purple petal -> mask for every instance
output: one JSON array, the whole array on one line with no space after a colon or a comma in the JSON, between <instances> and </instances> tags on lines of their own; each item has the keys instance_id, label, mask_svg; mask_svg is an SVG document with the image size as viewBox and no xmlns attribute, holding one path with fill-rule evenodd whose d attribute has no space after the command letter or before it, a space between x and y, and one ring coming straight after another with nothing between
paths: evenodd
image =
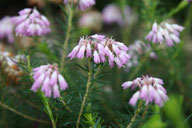
<instances>
[{"instance_id":1,"label":"purple petal","mask_svg":"<svg viewBox=\"0 0 192 128\"><path fill-rule=\"evenodd\" d=\"M154 32L158 32L158 27L156 22L155 22L152 27L152 31Z\"/></svg>"},{"instance_id":2,"label":"purple petal","mask_svg":"<svg viewBox=\"0 0 192 128\"><path fill-rule=\"evenodd\" d=\"M94 51L93 57L94 55L94 61L96 64L100 63L100 59L99 55L97 51Z\"/></svg>"},{"instance_id":3,"label":"purple petal","mask_svg":"<svg viewBox=\"0 0 192 128\"><path fill-rule=\"evenodd\" d=\"M35 92L39 89L45 77L45 74L41 74L39 78L36 80L35 81L33 85L32 86L31 90Z\"/></svg>"},{"instance_id":4,"label":"purple petal","mask_svg":"<svg viewBox=\"0 0 192 128\"><path fill-rule=\"evenodd\" d=\"M122 86L124 90L132 86L133 84L133 82L131 81L126 81L128 82L124 82L122 85Z\"/></svg>"},{"instance_id":5,"label":"purple petal","mask_svg":"<svg viewBox=\"0 0 192 128\"><path fill-rule=\"evenodd\" d=\"M60 93L58 87L58 85L54 85L53 88L53 97L56 98L60 97Z\"/></svg>"},{"instance_id":6,"label":"purple petal","mask_svg":"<svg viewBox=\"0 0 192 128\"><path fill-rule=\"evenodd\" d=\"M129 104L132 104L130 105L135 106L139 98L140 92L138 90L131 98L129 102Z\"/></svg>"},{"instance_id":7,"label":"purple petal","mask_svg":"<svg viewBox=\"0 0 192 128\"><path fill-rule=\"evenodd\" d=\"M62 90L66 90L68 87L68 85L66 81L63 76L62 77L59 73L59 81L60 89Z\"/></svg>"}]
</instances>

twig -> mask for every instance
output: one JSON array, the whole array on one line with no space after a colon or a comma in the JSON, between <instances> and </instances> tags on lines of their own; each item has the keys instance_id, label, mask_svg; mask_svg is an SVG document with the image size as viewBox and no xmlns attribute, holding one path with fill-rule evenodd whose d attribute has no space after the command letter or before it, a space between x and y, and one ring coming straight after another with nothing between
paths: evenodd
<instances>
[{"instance_id":1,"label":"twig","mask_svg":"<svg viewBox=\"0 0 192 128\"><path fill-rule=\"evenodd\" d=\"M97 72L95 73L93 78L96 79L96 78L100 72L102 67L102 65L99 65L98 69L97 67Z\"/></svg>"},{"instance_id":2,"label":"twig","mask_svg":"<svg viewBox=\"0 0 192 128\"><path fill-rule=\"evenodd\" d=\"M142 115L142 120L144 120L144 119L149 107L149 106L148 104L145 108L145 109Z\"/></svg>"},{"instance_id":3,"label":"twig","mask_svg":"<svg viewBox=\"0 0 192 128\"><path fill-rule=\"evenodd\" d=\"M147 106L146 106L141 118L142 118L142 121L144 120L145 116L147 113L149 106L148 104ZM138 126L138 128L141 128L139 127L143 124L142 123L141 121Z\"/></svg>"},{"instance_id":4,"label":"twig","mask_svg":"<svg viewBox=\"0 0 192 128\"><path fill-rule=\"evenodd\" d=\"M94 74L93 79L95 80L98 75L101 71L102 69L102 65L100 65L97 69L96 73ZM90 93L92 91L93 87L92 85L90 88ZM95 87L97 88L96 84Z\"/></svg>"},{"instance_id":5,"label":"twig","mask_svg":"<svg viewBox=\"0 0 192 128\"><path fill-rule=\"evenodd\" d=\"M50 124L48 122L43 120L34 118L19 112L16 110L8 106L0 101L0 106L13 112L18 115L19 115L29 120L41 123L48 124Z\"/></svg>"},{"instance_id":6,"label":"twig","mask_svg":"<svg viewBox=\"0 0 192 128\"><path fill-rule=\"evenodd\" d=\"M50 108L48 99L44 96L43 92L39 91L36 93L38 93L43 103L45 108L46 108L47 111L49 116L52 123L52 127L55 128L56 128L56 125L53 115L51 108ZM33 81L31 73L32 73L32 68L30 64L30 56L27 56L27 65L30 75L30 79Z\"/></svg>"},{"instance_id":7,"label":"twig","mask_svg":"<svg viewBox=\"0 0 192 128\"><path fill-rule=\"evenodd\" d=\"M69 16L68 20L67 29L66 37L64 41L63 49L62 53L61 64L60 66L61 72L63 71L64 61L66 57L66 50L67 48L70 35L72 25L73 11L72 9L69 5L67 6L69 11Z\"/></svg>"},{"instance_id":8,"label":"twig","mask_svg":"<svg viewBox=\"0 0 192 128\"><path fill-rule=\"evenodd\" d=\"M182 0L177 7L172 10L167 14L166 18L168 18L172 17L172 16L180 11L188 5L188 4L187 0Z\"/></svg>"},{"instance_id":9,"label":"twig","mask_svg":"<svg viewBox=\"0 0 192 128\"><path fill-rule=\"evenodd\" d=\"M72 112L70 108L69 108L61 96L60 98L59 98L63 105L66 109L67 110L70 112Z\"/></svg>"},{"instance_id":10,"label":"twig","mask_svg":"<svg viewBox=\"0 0 192 128\"><path fill-rule=\"evenodd\" d=\"M46 109L50 118L52 125L53 128L56 128L56 125L52 111L49 105L49 100L48 102L49 98L48 100L44 95L43 92L39 91L38 93L41 98L42 102L43 102L44 106Z\"/></svg>"},{"instance_id":11,"label":"twig","mask_svg":"<svg viewBox=\"0 0 192 128\"><path fill-rule=\"evenodd\" d=\"M142 106L142 100L139 104L137 109L134 115L131 119L131 121L127 126L127 128L131 128L131 126L135 121L138 114L139 113Z\"/></svg>"},{"instance_id":12,"label":"twig","mask_svg":"<svg viewBox=\"0 0 192 128\"><path fill-rule=\"evenodd\" d=\"M89 59L89 67L88 80L86 86L86 92L83 98L83 99L80 110L77 121L76 128L79 128L80 121L83 111L86 99L87 99L89 91L89 88L91 84L91 73L92 75L91 66L91 59Z\"/></svg>"}]
</instances>

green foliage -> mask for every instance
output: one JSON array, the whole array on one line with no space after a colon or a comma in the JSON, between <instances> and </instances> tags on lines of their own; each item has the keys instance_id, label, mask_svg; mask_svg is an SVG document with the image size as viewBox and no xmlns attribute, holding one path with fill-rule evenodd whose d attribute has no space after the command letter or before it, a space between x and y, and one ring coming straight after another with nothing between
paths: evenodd
<instances>
[{"instance_id":1,"label":"green foliage","mask_svg":"<svg viewBox=\"0 0 192 128\"><path fill-rule=\"evenodd\" d=\"M166 128L166 123L162 121L162 119L160 113L160 108L156 105L157 106L153 107L153 112L154 114L140 127L143 128L155 128L153 127L158 128Z\"/></svg>"},{"instance_id":2,"label":"green foliage","mask_svg":"<svg viewBox=\"0 0 192 128\"><path fill-rule=\"evenodd\" d=\"M133 93L130 89L123 90L121 84L128 80L132 80L143 75L147 75L157 77L164 80L164 86L169 94L173 92L178 95L169 95L169 100L163 108L154 107L154 103L150 104L145 116L142 115L145 110L144 104L131 128L138 128L136 127L147 128L190 128L192 125L192 110L191 106L192 92L192 76L191 71L192 59L190 51L186 51L186 47L191 44L186 42L190 33L181 33L181 42L173 47L165 48L156 44L152 44L152 48L159 58L155 60L149 57L148 53L138 56L139 65L131 68L128 71L123 68L119 69L116 65L114 68L109 68L108 63L100 64L91 63L91 81L90 88L80 122L80 128L125 128L130 121L137 107L131 107L128 103ZM24 73L18 83L8 84L10 81L3 69L3 66L0 60L0 101L21 113L31 117L49 122L49 124L42 124L28 119L4 108L0 106L0 128L46 128L51 127L51 122L50 118L55 120L57 128L75 128L82 101L85 94L89 70L88 63L88 59L85 58L81 60L77 59L69 60L69 58L65 58L65 63L64 68L61 73L65 78L69 86L67 90L61 92L62 99L45 98L40 92L35 93L30 90L33 83L31 69L48 63L61 65L61 59L63 48L63 43L66 37L68 20L69 16L67 9L63 4L59 5L53 5L49 3L51 5L48 10L47 6L42 9L52 14L52 32L48 35L44 37L36 37L35 41L35 45L23 51L14 47L12 51L15 54L20 53L28 58L24 61L17 63ZM77 25L78 18L82 16L86 11L82 12L76 9L75 5L72 6L74 16L72 20L72 26L68 43L69 44L65 51L68 54L78 42L80 37L97 33L103 33L107 36L111 35L119 41L124 42L124 35L127 43L131 44L136 40L141 40L149 44L144 38L150 30L154 21L161 22L176 15L175 20L180 22L181 25L185 23L190 27L192 19L191 13L192 7L188 7L188 3L184 0L179 4L180 1L168 0L142 0L138 1L128 0L96 0L95 10L101 11L107 4L113 3L118 4L122 11L126 4L130 6L138 19L133 25L124 26L112 25L103 25L102 31L94 31L89 28L78 28ZM184 17L187 13L189 17ZM189 8L188 13L185 9ZM12 47L10 44L8 47Z\"/></svg>"},{"instance_id":3,"label":"green foliage","mask_svg":"<svg viewBox=\"0 0 192 128\"><path fill-rule=\"evenodd\" d=\"M90 127L88 128L104 128L102 126L103 120L100 118L98 118L98 114L94 113L85 113L84 116L86 120L84 120L82 121Z\"/></svg>"},{"instance_id":4,"label":"green foliage","mask_svg":"<svg viewBox=\"0 0 192 128\"><path fill-rule=\"evenodd\" d=\"M169 101L166 104L163 110L164 110L165 114L166 115L168 120L172 122L169 124L176 128L189 128L189 126L187 122L186 120L185 122L185 117L183 111L183 96L179 95L172 95L168 96L170 97Z\"/></svg>"},{"instance_id":5,"label":"green foliage","mask_svg":"<svg viewBox=\"0 0 192 128\"><path fill-rule=\"evenodd\" d=\"M156 115L156 114L152 116L146 123L141 126L141 128L165 128L166 125L163 121L162 123L161 116L160 115Z\"/></svg>"},{"instance_id":6,"label":"green foliage","mask_svg":"<svg viewBox=\"0 0 192 128\"><path fill-rule=\"evenodd\" d=\"M46 42L42 42L41 44L40 42L37 46L37 50L40 50L38 51L46 55L46 57L47 57L52 60L56 62L58 62L58 60L56 56L57 55L54 55L51 51L49 47L48 49L48 46Z\"/></svg>"}]
</instances>

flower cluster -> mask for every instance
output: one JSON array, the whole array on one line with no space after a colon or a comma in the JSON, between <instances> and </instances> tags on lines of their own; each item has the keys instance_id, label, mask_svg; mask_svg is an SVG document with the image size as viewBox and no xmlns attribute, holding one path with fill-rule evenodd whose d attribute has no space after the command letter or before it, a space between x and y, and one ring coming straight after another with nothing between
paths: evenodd
<instances>
[{"instance_id":1,"label":"flower cluster","mask_svg":"<svg viewBox=\"0 0 192 128\"><path fill-rule=\"evenodd\" d=\"M126 25L128 25L134 23L134 22L137 18L136 17L133 13L130 7L128 6L125 7L123 11L123 13L122 15L121 8L114 4L110 4L106 6L102 12L102 15L104 23L109 24L111 24L115 23L121 26Z\"/></svg>"},{"instance_id":2,"label":"flower cluster","mask_svg":"<svg viewBox=\"0 0 192 128\"><path fill-rule=\"evenodd\" d=\"M14 54L7 51L0 51L0 62L2 65L2 67L3 71L9 80L8 82L10 82L10 80L14 81L14 82L18 83L19 79L20 81L20 76L22 76L23 72L19 66L18 67L18 63L24 60L24 56L22 55L18 55L14 56Z\"/></svg>"},{"instance_id":3,"label":"flower cluster","mask_svg":"<svg viewBox=\"0 0 192 128\"><path fill-rule=\"evenodd\" d=\"M131 57L130 61L128 61L127 65L126 63L126 67L127 69L125 70L128 70L132 67L137 66L139 62L139 60L138 60L140 55L145 54L149 52L150 56L152 59L156 59L158 58L155 52L153 51L152 50L150 44L147 44L141 41L141 40L136 40L133 45L132 43L129 47L129 49L128 53Z\"/></svg>"},{"instance_id":4,"label":"flower cluster","mask_svg":"<svg viewBox=\"0 0 192 128\"><path fill-rule=\"evenodd\" d=\"M113 67L115 61L119 68L124 66L129 60L131 55L127 54L128 49L123 43L119 42L116 41L111 38L107 38L103 35L98 35L96 34L91 36L85 38L81 38L78 44L72 51L68 56L71 59L76 58L83 59L86 52L86 57L93 57L93 59L96 64L100 63L104 63L106 60L106 56L108 59L108 60L110 67Z\"/></svg>"},{"instance_id":5,"label":"flower cluster","mask_svg":"<svg viewBox=\"0 0 192 128\"><path fill-rule=\"evenodd\" d=\"M30 9L31 8L27 8L20 11L19 12L19 16L12 17L12 21L15 25L16 23L16 29L15 27L16 34L24 36L40 36L45 35L50 32L50 23L47 18L43 15L42 15L38 12L36 8Z\"/></svg>"},{"instance_id":6,"label":"flower cluster","mask_svg":"<svg viewBox=\"0 0 192 128\"><path fill-rule=\"evenodd\" d=\"M167 100L168 100L168 96L166 94L166 89L162 86L163 82L161 79L152 77L144 76L139 78L138 78L132 81L128 81L122 84L123 89L131 88L132 89L136 89L134 88L139 87L139 89L132 97L129 102L132 106L135 106L138 100L138 99L142 99L142 100L146 101L146 105L148 105L148 103L152 103L154 101L158 106L162 107Z\"/></svg>"},{"instance_id":7,"label":"flower cluster","mask_svg":"<svg viewBox=\"0 0 192 128\"><path fill-rule=\"evenodd\" d=\"M7 16L3 18L0 20L0 37L1 39L6 38L7 38L9 43L13 43L14 41L14 37L13 33L14 25L11 21L11 17Z\"/></svg>"},{"instance_id":8,"label":"flower cluster","mask_svg":"<svg viewBox=\"0 0 192 128\"><path fill-rule=\"evenodd\" d=\"M68 87L68 85L64 78L60 73L59 75L58 67L57 65L53 65L47 64L49 65L43 65L39 67L33 69L33 71L34 77L33 75L34 82L32 86L31 90L35 92L41 87L41 91L44 92L46 97L51 97L53 92L53 97L55 98L60 97L60 93L59 89L60 87L60 90L66 90Z\"/></svg>"},{"instance_id":9,"label":"flower cluster","mask_svg":"<svg viewBox=\"0 0 192 128\"><path fill-rule=\"evenodd\" d=\"M78 0L78 7L80 10L84 10L90 7L91 5L92 7L95 3L95 0ZM67 4L70 2L71 3L72 3L76 4L77 2L77 0L64 0L64 3Z\"/></svg>"},{"instance_id":10,"label":"flower cluster","mask_svg":"<svg viewBox=\"0 0 192 128\"><path fill-rule=\"evenodd\" d=\"M183 31L184 27L181 26L176 24L171 24L164 22L163 22L159 25L155 22L152 27L152 31L150 31L150 32L146 37L146 39L153 42L154 43L162 43L165 39L166 44L169 46L173 46L175 41L176 44L177 43L181 42L180 41L179 37L180 33L179 32Z\"/></svg>"}]
</instances>

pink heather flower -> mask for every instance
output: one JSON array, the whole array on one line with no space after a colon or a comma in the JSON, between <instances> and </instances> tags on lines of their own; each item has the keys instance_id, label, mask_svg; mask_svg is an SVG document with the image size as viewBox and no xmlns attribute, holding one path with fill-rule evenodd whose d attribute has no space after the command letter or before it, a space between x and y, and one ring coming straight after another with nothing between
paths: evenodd
<instances>
[{"instance_id":1,"label":"pink heather flower","mask_svg":"<svg viewBox=\"0 0 192 128\"><path fill-rule=\"evenodd\" d=\"M168 100L168 96L166 94L166 89L162 86L163 82L164 81L158 78L151 77L145 76L142 77L138 78L132 81L128 81L122 84L123 89L131 88L132 89L136 89L134 88L139 87L139 89L131 98L129 102L132 106L135 106L138 100L140 99L145 101L145 105L149 105L147 104L154 102L160 107L162 107L167 100Z\"/></svg>"},{"instance_id":2,"label":"pink heather flower","mask_svg":"<svg viewBox=\"0 0 192 128\"><path fill-rule=\"evenodd\" d=\"M169 24L165 22L163 22L159 25L155 22L152 27L152 31L150 31L148 35L147 34L146 39L153 42L154 43L162 43L164 40L168 46L173 46L175 41L176 44L177 43L181 42L180 41L179 37L180 33L179 32L183 31L184 27L181 26L176 24Z\"/></svg>"},{"instance_id":3,"label":"pink heather flower","mask_svg":"<svg viewBox=\"0 0 192 128\"><path fill-rule=\"evenodd\" d=\"M108 24L112 24L115 23L121 26L126 25L128 25L134 23L137 18L136 17L133 13L130 7L128 6L125 7L123 11L124 14L122 14L120 7L116 6L118 5L112 4L110 4L106 6L102 12L102 15L104 23Z\"/></svg>"},{"instance_id":4,"label":"pink heather flower","mask_svg":"<svg viewBox=\"0 0 192 128\"><path fill-rule=\"evenodd\" d=\"M91 44L91 40L90 39L86 37L87 38L80 38L80 40L77 46L73 49L71 53L68 54L68 57L71 59L76 58L83 59L85 55L85 51L86 52L86 56L89 57L93 56L92 55Z\"/></svg>"},{"instance_id":5,"label":"pink heather flower","mask_svg":"<svg viewBox=\"0 0 192 128\"><path fill-rule=\"evenodd\" d=\"M108 58L109 63L110 67L113 67L114 63L115 61L117 65L120 69L122 67L130 60L131 56L127 53L129 49L128 48L128 47L123 44L123 43L115 41L115 40L107 38L106 40L101 43L103 43L105 47L105 51L106 55Z\"/></svg>"},{"instance_id":6,"label":"pink heather flower","mask_svg":"<svg viewBox=\"0 0 192 128\"><path fill-rule=\"evenodd\" d=\"M13 33L14 25L11 21L11 17L7 16L3 18L0 20L0 39L7 38L9 43L13 43L14 41L14 37Z\"/></svg>"},{"instance_id":7,"label":"pink heather flower","mask_svg":"<svg viewBox=\"0 0 192 128\"><path fill-rule=\"evenodd\" d=\"M100 35L96 34L89 37L93 37L91 38L102 41L106 38L105 37L104 35Z\"/></svg>"},{"instance_id":8,"label":"pink heather flower","mask_svg":"<svg viewBox=\"0 0 192 128\"><path fill-rule=\"evenodd\" d=\"M79 0L79 4L78 7L80 10L84 10L90 7L91 5L92 7L95 3L95 0Z\"/></svg>"},{"instance_id":9,"label":"pink heather flower","mask_svg":"<svg viewBox=\"0 0 192 128\"><path fill-rule=\"evenodd\" d=\"M85 38L81 38L78 45L73 49L71 53L70 52L68 56L70 59L77 58L82 59L85 57L83 56L89 57L93 57L93 59L96 64L103 63L108 59L110 67L112 67L114 66L114 62L116 62L116 63L119 68L124 66L129 60L131 55L127 54L128 49L123 43L119 42L116 41L110 38L106 38L104 35L100 35L96 34Z\"/></svg>"},{"instance_id":10,"label":"pink heather flower","mask_svg":"<svg viewBox=\"0 0 192 128\"><path fill-rule=\"evenodd\" d=\"M116 5L112 4L108 5L104 8L104 9L102 13L103 15L103 19L105 23L110 24L115 23L122 24L122 17L120 11L120 10Z\"/></svg>"},{"instance_id":11,"label":"pink heather flower","mask_svg":"<svg viewBox=\"0 0 192 128\"><path fill-rule=\"evenodd\" d=\"M59 72L58 66L57 65L53 65L47 64L49 65L43 65L39 67L33 69L33 76L34 82L32 86L31 90L35 92L41 87L41 91L44 92L46 97L51 97L53 92L53 97L55 98L60 97L60 93L59 89L62 90L66 90L68 87L68 85L64 78Z\"/></svg>"},{"instance_id":12,"label":"pink heather flower","mask_svg":"<svg viewBox=\"0 0 192 128\"><path fill-rule=\"evenodd\" d=\"M84 10L94 5L95 5L95 0L78 0L78 9L83 10ZM72 3L76 4L77 2L77 0L64 0L64 4Z\"/></svg>"},{"instance_id":13,"label":"pink heather flower","mask_svg":"<svg viewBox=\"0 0 192 128\"><path fill-rule=\"evenodd\" d=\"M16 29L15 27L16 34L24 36L40 36L45 35L50 32L50 23L47 18L43 15L42 15L38 12L36 8L33 9L27 8L20 11L19 12L19 16L16 16L12 18L12 21L15 25L16 23Z\"/></svg>"}]
</instances>

